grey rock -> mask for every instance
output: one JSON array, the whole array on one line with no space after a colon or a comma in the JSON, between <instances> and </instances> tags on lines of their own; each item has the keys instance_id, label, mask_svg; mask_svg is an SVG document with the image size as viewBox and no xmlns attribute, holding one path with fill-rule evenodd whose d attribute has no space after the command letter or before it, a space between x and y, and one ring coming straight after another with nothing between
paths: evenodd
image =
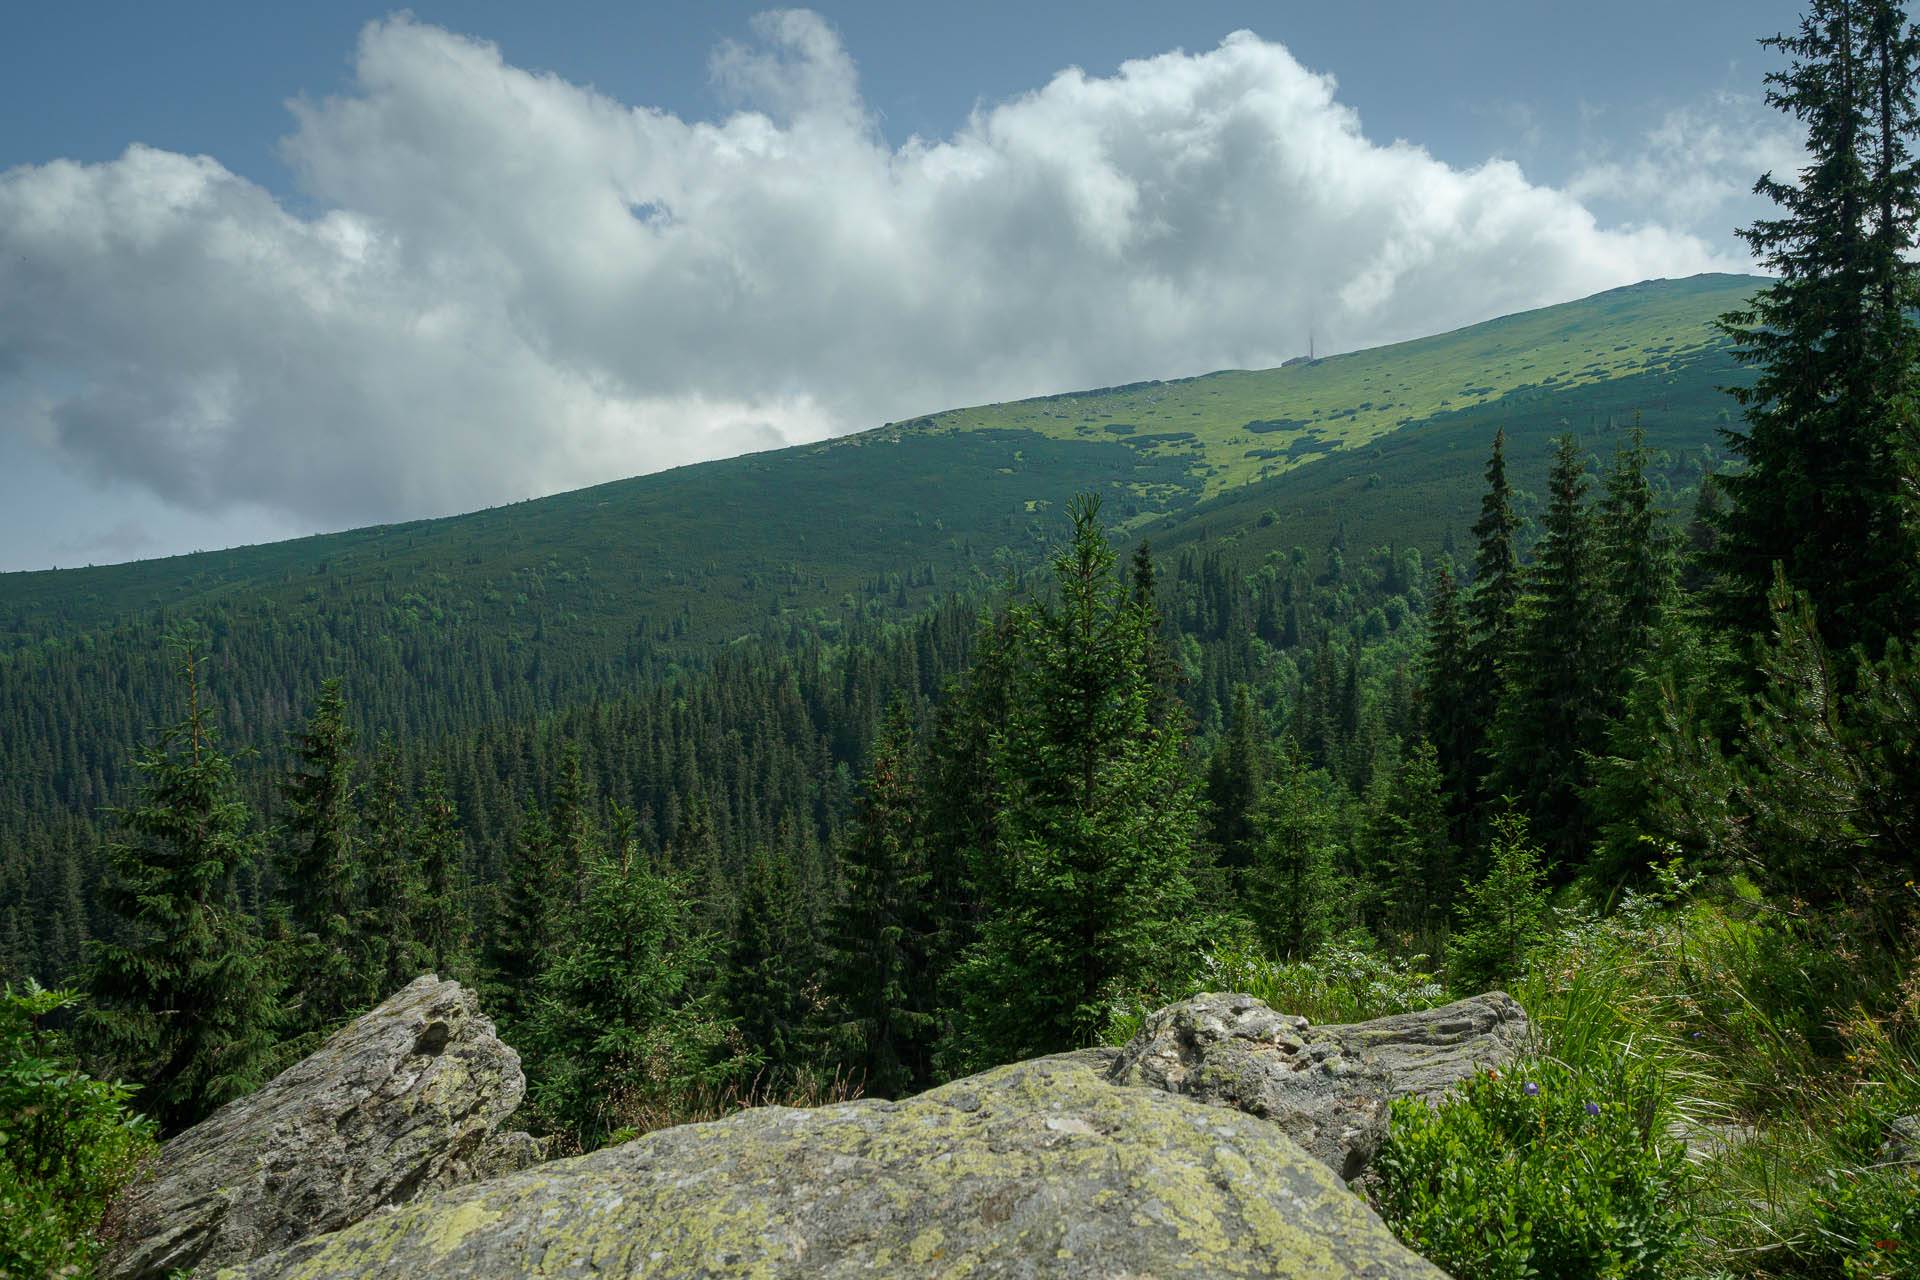
<instances>
[{"instance_id":1,"label":"grey rock","mask_svg":"<svg viewBox=\"0 0 1920 1280\"><path fill-rule=\"evenodd\" d=\"M1472 1072L1511 1064L1526 1040L1527 1020L1519 1005L1503 992L1494 992L1440 1008L1357 1023L1314 1028L1302 1017L1278 1013L1257 998L1241 993L1206 993L1151 1013L1107 1071L1114 1083L1158 1088L1267 1119L1346 1180L1362 1174L1387 1135L1390 1103L1396 1097L1414 1095L1434 1099Z\"/></svg>"},{"instance_id":2,"label":"grey rock","mask_svg":"<svg viewBox=\"0 0 1920 1280\"><path fill-rule=\"evenodd\" d=\"M990 1071L900 1102L860 1101L814 1110L763 1108L704 1124L659 1131L627 1144L428 1197L220 1274L237 1278L614 1276L795 1278L868 1276L1081 1277L1246 1276L1444 1280L1443 1273L1398 1244L1360 1199L1270 1123L1157 1091L1114 1087L1080 1061L1043 1059Z\"/></svg>"},{"instance_id":3,"label":"grey rock","mask_svg":"<svg viewBox=\"0 0 1920 1280\"><path fill-rule=\"evenodd\" d=\"M1344 1178L1354 1178L1366 1167L1386 1134L1392 1077L1389 1070L1344 1052L1339 1042L1311 1039L1306 1018L1280 1014L1251 995L1206 993L1151 1013L1108 1071L1108 1079L1120 1084L1158 1088L1216 1106L1229 1107L1273 1123L1309 1153Z\"/></svg>"},{"instance_id":4,"label":"grey rock","mask_svg":"<svg viewBox=\"0 0 1920 1280\"><path fill-rule=\"evenodd\" d=\"M524 1167L540 1157L538 1144L526 1135L495 1132L522 1099L524 1081L517 1053L499 1040L471 990L424 976L323 1043L317 1051L248 1097L235 1100L164 1144L150 1177L131 1189L115 1209L116 1245L101 1272L114 1280L161 1276L178 1269L201 1273L278 1249L310 1235L337 1229L421 1193Z\"/></svg>"},{"instance_id":5,"label":"grey rock","mask_svg":"<svg viewBox=\"0 0 1920 1280\"><path fill-rule=\"evenodd\" d=\"M1333 1040L1346 1053L1386 1066L1393 1076L1393 1097L1418 1096L1434 1102L1460 1081L1480 1071L1505 1069L1519 1057L1531 1037L1531 1024L1522 1006L1504 991L1492 991L1432 1009L1393 1015L1358 1023L1326 1025L1309 1032L1309 1039Z\"/></svg>"}]
</instances>

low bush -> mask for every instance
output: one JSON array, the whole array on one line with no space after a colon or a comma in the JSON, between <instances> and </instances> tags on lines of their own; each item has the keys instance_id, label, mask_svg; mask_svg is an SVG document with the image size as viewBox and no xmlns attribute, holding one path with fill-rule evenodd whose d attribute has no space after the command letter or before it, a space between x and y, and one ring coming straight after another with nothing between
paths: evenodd
<instances>
[{"instance_id":1,"label":"low bush","mask_svg":"<svg viewBox=\"0 0 1920 1280\"><path fill-rule=\"evenodd\" d=\"M1548 1058L1472 1078L1437 1106L1412 1097L1394 1102L1391 1135L1374 1162L1374 1206L1403 1242L1455 1275L1483 1280L1616 1278L1650 1280L1675 1274L1690 1238L1683 1145L1667 1136L1664 1090L1651 1064L1622 1058L1607 1069L1578 1071Z\"/></svg>"},{"instance_id":2,"label":"low bush","mask_svg":"<svg viewBox=\"0 0 1920 1280\"><path fill-rule=\"evenodd\" d=\"M23 1278L85 1275L106 1246L100 1230L110 1199L154 1149L153 1124L130 1111L131 1087L91 1079L78 1068L58 1035L43 1028L42 1020L77 1001L73 992L43 990L31 982L22 994L8 988L0 998L0 1275Z\"/></svg>"}]
</instances>

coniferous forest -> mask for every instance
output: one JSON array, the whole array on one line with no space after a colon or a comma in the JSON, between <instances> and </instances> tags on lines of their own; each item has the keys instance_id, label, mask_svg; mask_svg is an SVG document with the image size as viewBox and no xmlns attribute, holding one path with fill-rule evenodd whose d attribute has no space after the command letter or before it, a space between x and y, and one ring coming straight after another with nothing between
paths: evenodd
<instances>
[{"instance_id":1,"label":"coniferous forest","mask_svg":"<svg viewBox=\"0 0 1920 1280\"><path fill-rule=\"evenodd\" d=\"M529 1073L525 1122L565 1153L752 1104L904 1096L992 1065L1127 1037L1148 1010L1201 990L1243 990L1319 1022L1361 1019L1500 987L1522 1000L1540 1035L1522 1070L1473 1083L1442 1108L1400 1108L1368 1196L1405 1241L1459 1276L1913 1276L1920 1268L1920 502L1919 31L1890 0L1814 0L1800 27L1769 42L1787 57L1768 100L1808 128L1809 167L1760 179L1777 212L1743 233L1771 277L1718 322L1732 359L1713 467L1661 445L1631 414L1517 452L1502 423L1473 419L1474 501L1418 535L1322 520L1311 544L1273 548L1218 515L1212 536L1140 539L1099 485L1069 488L1008 545L1045 544L962 577L919 561L871 571L831 609L678 646L694 620L654 619L614 649L528 644L582 620L532 607L465 653L371 636L364 620L402 606L366 583L297 618L239 606L135 612L35 659L46 683L5 685L9 810L0 820L1 1120L58 1086L72 1095L34 1141L99 1153L93 1163L22 1165L23 1138L0 1147L0 1199L79 1216L7 1235L22 1268L87 1263L98 1207L141 1150L257 1086L413 977L429 971L473 985Z\"/></svg>"}]
</instances>

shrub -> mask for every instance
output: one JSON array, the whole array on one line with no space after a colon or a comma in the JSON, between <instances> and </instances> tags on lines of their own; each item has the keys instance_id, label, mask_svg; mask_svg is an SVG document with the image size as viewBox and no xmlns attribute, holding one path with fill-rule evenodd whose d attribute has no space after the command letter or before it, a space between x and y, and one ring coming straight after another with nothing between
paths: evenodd
<instances>
[{"instance_id":1,"label":"shrub","mask_svg":"<svg viewBox=\"0 0 1920 1280\"><path fill-rule=\"evenodd\" d=\"M1279 1012L1304 1016L1316 1024L1351 1022L1434 1007L1447 1001L1446 992L1433 975L1413 967L1424 956L1398 960L1343 942L1324 947L1309 960L1276 961L1247 948L1228 946L1207 951L1183 989L1135 998L1115 1008L1103 1039L1124 1045L1151 1010L1206 991L1246 993L1260 999Z\"/></svg>"},{"instance_id":2,"label":"shrub","mask_svg":"<svg viewBox=\"0 0 1920 1280\"><path fill-rule=\"evenodd\" d=\"M151 1121L128 1111L131 1087L92 1080L75 1066L58 1035L42 1028L41 1019L77 1001L75 992L43 990L30 981L25 992L0 994L0 1276L37 1277L85 1274L105 1247L99 1230L110 1199L154 1149Z\"/></svg>"},{"instance_id":3,"label":"shrub","mask_svg":"<svg viewBox=\"0 0 1920 1280\"><path fill-rule=\"evenodd\" d=\"M1647 1064L1622 1060L1605 1071L1578 1072L1548 1058L1471 1078L1437 1106L1412 1097L1394 1102L1391 1135L1374 1162L1376 1208L1404 1243L1463 1280L1519 1280L1523 1277L1648 1279L1672 1275L1689 1239L1683 1147L1666 1135L1661 1079Z\"/></svg>"}]
</instances>

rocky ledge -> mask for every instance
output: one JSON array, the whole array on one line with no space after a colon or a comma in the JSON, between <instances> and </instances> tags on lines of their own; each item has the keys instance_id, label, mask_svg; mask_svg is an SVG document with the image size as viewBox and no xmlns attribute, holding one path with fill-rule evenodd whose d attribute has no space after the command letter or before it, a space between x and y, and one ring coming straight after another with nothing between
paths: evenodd
<instances>
[{"instance_id":1,"label":"rocky ledge","mask_svg":"<svg viewBox=\"0 0 1920 1280\"><path fill-rule=\"evenodd\" d=\"M497 1128L521 1101L525 1083L517 1053L498 1039L471 990L424 976L326 1041L317 1051L248 1097L236 1100L164 1144L151 1174L121 1198L112 1223L118 1243L101 1270L111 1280L138 1280L244 1261L319 1233L335 1230L429 1190L454 1186L535 1163L542 1153L525 1133L500 1133Z\"/></svg>"},{"instance_id":2,"label":"rocky ledge","mask_svg":"<svg viewBox=\"0 0 1920 1280\"><path fill-rule=\"evenodd\" d=\"M1400 1245L1334 1174L1265 1120L1150 1089L1116 1087L1083 1063L1045 1059L994 1070L901 1102L862 1101L814 1110L759 1108L716 1122L660 1131L622 1145L421 1200L220 1274L250 1280L329 1280L359 1277L671 1276L836 1277L899 1275L1003 1277L1247 1276L1442 1280L1443 1273Z\"/></svg>"}]
</instances>

